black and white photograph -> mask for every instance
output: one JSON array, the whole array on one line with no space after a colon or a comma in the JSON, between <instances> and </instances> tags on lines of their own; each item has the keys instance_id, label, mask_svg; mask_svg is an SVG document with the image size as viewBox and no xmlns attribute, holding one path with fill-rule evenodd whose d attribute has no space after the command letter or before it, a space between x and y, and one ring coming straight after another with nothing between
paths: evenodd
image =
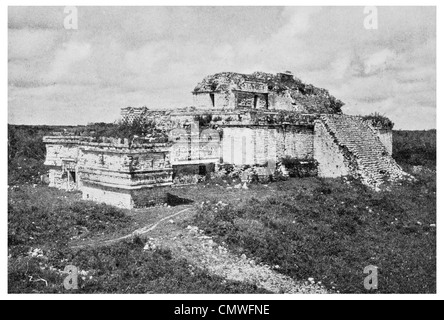
<instances>
[{"instance_id":1,"label":"black and white photograph","mask_svg":"<svg viewBox=\"0 0 444 320\"><path fill-rule=\"evenodd\" d=\"M5 182L4 260L5 295L19 299L73 295L101 299L137 294L140 299L180 297L197 299L222 296L240 300L246 295L275 296L293 300L310 293L313 299L356 295L364 299L392 295L437 295L437 5L381 6L298 6L268 3L187 5L80 5L76 6L14 5L4 7L7 18L7 64L4 71L7 106L3 123L7 132L7 172ZM214 307L176 303L164 316L273 315L273 303L218 304Z\"/></svg>"}]
</instances>

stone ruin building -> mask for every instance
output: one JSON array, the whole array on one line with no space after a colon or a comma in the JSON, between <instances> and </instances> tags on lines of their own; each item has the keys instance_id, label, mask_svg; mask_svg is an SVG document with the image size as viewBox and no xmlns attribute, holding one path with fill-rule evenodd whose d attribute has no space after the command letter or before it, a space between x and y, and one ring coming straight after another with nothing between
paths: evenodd
<instances>
[{"instance_id":1,"label":"stone ruin building","mask_svg":"<svg viewBox=\"0 0 444 320\"><path fill-rule=\"evenodd\" d=\"M366 120L361 117L342 114L343 103L334 97L326 90L305 84L289 72L274 74L258 72L249 75L225 72L206 77L193 89L194 107L174 110L158 110L128 107L121 110L122 121L129 123L136 121L151 124L165 134L125 139L60 134L43 137L47 150L45 165L49 166L49 176L50 186L70 190L82 190L83 199L129 208L164 202L169 190L174 183L174 177L185 171L203 175L217 171L225 165L254 167L265 175L275 173L269 170L286 158L294 159L307 175L332 178L350 175L361 180L366 185L377 190L383 183L400 179L407 176L392 158L392 126L381 122Z\"/></svg>"}]
</instances>

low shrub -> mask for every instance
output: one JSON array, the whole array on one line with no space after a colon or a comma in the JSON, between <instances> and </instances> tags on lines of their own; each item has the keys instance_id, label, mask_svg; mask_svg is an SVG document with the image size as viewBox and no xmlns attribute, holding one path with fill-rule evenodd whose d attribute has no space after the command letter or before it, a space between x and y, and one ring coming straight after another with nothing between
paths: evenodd
<instances>
[{"instance_id":1,"label":"low shrub","mask_svg":"<svg viewBox=\"0 0 444 320\"><path fill-rule=\"evenodd\" d=\"M281 159L281 163L288 171L290 177L296 177L301 178L306 177L317 176L318 169L318 162L315 160L303 160L287 156Z\"/></svg>"},{"instance_id":2,"label":"low shrub","mask_svg":"<svg viewBox=\"0 0 444 320\"><path fill-rule=\"evenodd\" d=\"M394 127L394 123L387 117L376 112L369 115L363 117L363 119L370 122L373 126L377 127L381 127L389 129L391 129Z\"/></svg>"}]
</instances>

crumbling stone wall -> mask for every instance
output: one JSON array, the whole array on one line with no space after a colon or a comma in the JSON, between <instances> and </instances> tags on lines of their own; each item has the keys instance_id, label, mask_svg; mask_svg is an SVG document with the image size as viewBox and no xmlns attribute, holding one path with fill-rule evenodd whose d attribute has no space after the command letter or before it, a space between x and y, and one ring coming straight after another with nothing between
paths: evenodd
<instances>
[{"instance_id":1,"label":"crumbling stone wall","mask_svg":"<svg viewBox=\"0 0 444 320\"><path fill-rule=\"evenodd\" d=\"M283 91L281 92L270 92L268 96L270 109L293 111L294 109L291 96L289 92L287 91Z\"/></svg>"},{"instance_id":2,"label":"crumbling stone wall","mask_svg":"<svg viewBox=\"0 0 444 320\"><path fill-rule=\"evenodd\" d=\"M236 91L235 94L235 106L236 108L259 109L259 110L264 109L268 109L268 93L245 92L243 91Z\"/></svg>"},{"instance_id":3,"label":"crumbling stone wall","mask_svg":"<svg viewBox=\"0 0 444 320\"><path fill-rule=\"evenodd\" d=\"M253 154L252 156L254 165L264 165L271 161L277 162L276 161L277 154L276 141L277 132L276 128L268 127L262 127L258 126L253 128Z\"/></svg>"},{"instance_id":4,"label":"crumbling stone wall","mask_svg":"<svg viewBox=\"0 0 444 320\"><path fill-rule=\"evenodd\" d=\"M230 92L215 92L214 95L214 108L218 108L225 109L234 108L234 100L233 102L234 97L234 93Z\"/></svg>"},{"instance_id":5,"label":"crumbling stone wall","mask_svg":"<svg viewBox=\"0 0 444 320\"><path fill-rule=\"evenodd\" d=\"M217 163L220 161L221 153L221 144L219 132L213 130L205 129L201 131L193 132L188 132L184 129L173 131L170 136L172 141L172 145L170 149L171 159L171 163L174 165L195 164L202 163Z\"/></svg>"},{"instance_id":6,"label":"crumbling stone wall","mask_svg":"<svg viewBox=\"0 0 444 320\"><path fill-rule=\"evenodd\" d=\"M236 104L236 97L234 93L235 92L228 91L224 92L203 92L193 93L193 106L199 109L234 109Z\"/></svg>"},{"instance_id":7,"label":"crumbling stone wall","mask_svg":"<svg viewBox=\"0 0 444 320\"><path fill-rule=\"evenodd\" d=\"M350 171L348 162L341 151L339 146L322 121L316 121L314 131L314 158L318 163L318 177L334 178L348 175Z\"/></svg>"},{"instance_id":8,"label":"crumbling stone wall","mask_svg":"<svg viewBox=\"0 0 444 320\"><path fill-rule=\"evenodd\" d=\"M45 165L52 166L62 166L63 162L63 159L68 160L77 161L79 154L78 144L80 140L80 137L71 137L65 140L58 137L49 137L43 142L46 142L46 152ZM50 141L53 141L58 144L49 144Z\"/></svg>"},{"instance_id":9,"label":"crumbling stone wall","mask_svg":"<svg viewBox=\"0 0 444 320\"><path fill-rule=\"evenodd\" d=\"M67 170L63 168L59 169L50 169L48 173L49 186L68 191L72 191L78 189L78 180L78 175L76 170L72 171Z\"/></svg>"},{"instance_id":10,"label":"crumbling stone wall","mask_svg":"<svg viewBox=\"0 0 444 320\"><path fill-rule=\"evenodd\" d=\"M225 127L224 130L222 153L222 158L224 163L229 163L238 165L247 164L251 165L254 164L254 144L255 146L254 130L250 128L246 127Z\"/></svg>"},{"instance_id":11,"label":"crumbling stone wall","mask_svg":"<svg viewBox=\"0 0 444 320\"><path fill-rule=\"evenodd\" d=\"M377 135L380 140L387 150L388 154L391 155L392 155L393 151L393 141L392 130L388 128L381 128L375 127L377 128L373 128Z\"/></svg>"},{"instance_id":12,"label":"crumbling stone wall","mask_svg":"<svg viewBox=\"0 0 444 320\"><path fill-rule=\"evenodd\" d=\"M202 93L197 93L193 94L193 104L196 108L203 109L208 109L213 108L213 103L214 103L210 96L210 93L204 92L200 92Z\"/></svg>"},{"instance_id":13,"label":"crumbling stone wall","mask_svg":"<svg viewBox=\"0 0 444 320\"><path fill-rule=\"evenodd\" d=\"M283 155L282 157L288 156L294 158L303 160L304 159L313 159L314 153L314 136L313 127L309 126L293 126L289 125L291 126L286 126L282 129L278 131L284 136L284 146L283 144L284 149L279 153Z\"/></svg>"},{"instance_id":14,"label":"crumbling stone wall","mask_svg":"<svg viewBox=\"0 0 444 320\"><path fill-rule=\"evenodd\" d=\"M157 187L134 189L129 190L129 189L116 188L107 186L100 184L86 183L82 191L82 199L102 203L113 205L125 209L140 208L166 204L168 200L169 187L163 187L159 186Z\"/></svg>"},{"instance_id":15,"label":"crumbling stone wall","mask_svg":"<svg viewBox=\"0 0 444 320\"><path fill-rule=\"evenodd\" d=\"M314 153L314 141L313 127L293 126L289 125L281 126L228 126L224 127L222 155L223 162L239 165L263 165L271 161L276 163L287 156L303 160L308 160L313 159Z\"/></svg>"},{"instance_id":16,"label":"crumbling stone wall","mask_svg":"<svg viewBox=\"0 0 444 320\"><path fill-rule=\"evenodd\" d=\"M52 137L46 137L44 141L46 142L46 156L44 164L50 167L48 174L49 182L49 186L69 191L77 189L79 184L76 166L79 156L79 152L78 144L81 138L77 136L73 136L65 138L60 136L56 136Z\"/></svg>"},{"instance_id":17,"label":"crumbling stone wall","mask_svg":"<svg viewBox=\"0 0 444 320\"><path fill-rule=\"evenodd\" d=\"M129 190L121 189L117 189L105 188L99 184L92 184L88 183L82 187L82 199L85 200L92 201L100 203L104 203L125 209L132 209L134 206L134 202L132 198L131 194Z\"/></svg>"}]
</instances>

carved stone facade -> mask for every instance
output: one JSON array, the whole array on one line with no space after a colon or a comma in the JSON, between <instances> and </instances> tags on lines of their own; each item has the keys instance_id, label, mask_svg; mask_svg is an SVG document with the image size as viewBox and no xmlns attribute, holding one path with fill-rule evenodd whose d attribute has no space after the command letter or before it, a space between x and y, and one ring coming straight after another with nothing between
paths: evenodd
<instances>
[{"instance_id":1,"label":"carved stone facade","mask_svg":"<svg viewBox=\"0 0 444 320\"><path fill-rule=\"evenodd\" d=\"M69 136L48 136L43 138L47 148L46 165L50 166L49 174L50 186L68 190L82 190L83 199L103 202L125 208L134 208L133 194L141 189L168 186L172 184L172 168L170 160L170 144L146 142L142 139L130 143L126 140L103 138L96 142L91 137Z\"/></svg>"},{"instance_id":2,"label":"carved stone facade","mask_svg":"<svg viewBox=\"0 0 444 320\"><path fill-rule=\"evenodd\" d=\"M154 203L160 203L166 199L168 187L172 185L174 172L179 172L188 166L195 174L205 174L223 164L268 166L279 163L284 157L317 164L317 176L324 177L354 176L370 187L377 188L384 182L399 179L406 175L391 157L392 149L391 128L373 125L360 117L343 115L340 109L343 104L324 90L303 83L288 72L275 75L260 73L249 75L222 73L207 77L193 91L196 104L190 108L174 110L152 110L145 108L122 108L122 120L130 123L136 121L150 123L169 135L168 143L160 142L147 137L134 139L130 141L110 138L95 139L91 137L69 136L49 136L44 138L47 148L46 165L50 166L49 173L50 186L70 190L80 189L85 200L103 202L125 208L135 208L134 199L138 197L137 191L143 190L143 196Z\"/></svg>"},{"instance_id":3,"label":"carved stone facade","mask_svg":"<svg viewBox=\"0 0 444 320\"><path fill-rule=\"evenodd\" d=\"M339 113L343 103L330 95L328 91L324 89L317 88L309 84L304 84L298 79L294 77L292 73L288 71L284 73L279 73L275 75L261 72L256 72L252 74L244 74L225 72L209 76L203 79L193 90L194 106L199 109L225 109L280 110L293 111L304 113Z\"/></svg>"}]
</instances>

